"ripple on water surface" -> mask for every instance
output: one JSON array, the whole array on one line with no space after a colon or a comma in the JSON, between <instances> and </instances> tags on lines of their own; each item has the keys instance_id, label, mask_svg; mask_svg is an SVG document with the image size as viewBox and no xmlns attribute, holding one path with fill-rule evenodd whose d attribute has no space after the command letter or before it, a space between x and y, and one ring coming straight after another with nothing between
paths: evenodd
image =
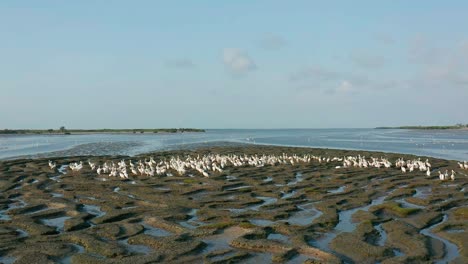
<instances>
[{"instance_id":1,"label":"ripple on water surface","mask_svg":"<svg viewBox=\"0 0 468 264\"><path fill-rule=\"evenodd\" d=\"M73 249L74 252L72 254L68 255L63 258L58 260L58 263L63 264L70 264L72 263L72 259L73 255L77 254L81 254L85 252L85 250L83 246L76 244L70 244L70 245Z\"/></svg>"},{"instance_id":2,"label":"ripple on water surface","mask_svg":"<svg viewBox=\"0 0 468 264\"><path fill-rule=\"evenodd\" d=\"M356 227L356 223L352 223L352 215L356 212L360 210L367 211L371 206L382 204L386 196L383 196L373 200L370 204L364 206L355 208L348 210L342 211L338 213L339 221L335 227L332 232L322 234L318 239L313 239L307 242L311 245L327 252L332 252L329 246L331 241L341 232L353 232Z\"/></svg>"},{"instance_id":3,"label":"ripple on water surface","mask_svg":"<svg viewBox=\"0 0 468 264\"><path fill-rule=\"evenodd\" d=\"M295 178L294 180L288 183L287 182L287 186L292 186L298 184L298 183L303 181L303 178L301 173L296 173Z\"/></svg>"},{"instance_id":4,"label":"ripple on water surface","mask_svg":"<svg viewBox=\"0 0 468 264\"><path fill-rule=\"evenodd\" d=\"M328 193L337 194L337 193L341 193L345 190L346 186L342 186L336 189L328 190Z\"/></svg>"},{"instance_id":5,"label":"ripple on water surface","mask_svg":"<svg viewBox=\"0 0 468 264\"><path fill-rule=\"evenodd\" d=\"M250 219L249 222L257 226L265 227L268 226L274 225L275 223L274 221L263 219Z\"/></svg>"},{"instance_id":6,"label":"ripple on water surface","mask_svg":"<svg viewBox=\"0 0 468 264\"><path fill-rule=\"evenodd\" d=\"M11 264L15 263L16 259L15 257L9 256L0 256L0 263L7 264Z\"/></svg>"},{"instance_id":7,"label":"ripple on water surface","mask_svg":"<svg viewBox=\"0 0 468 264\"><path fill-rule=\"evenodd\" d=\"M137 245L129 244L128 242L128 238L124 239L118 240L118 243L124 246L129 253L136 254L144 254L146 255L151 253L152 251L152 249L150 247L142 245Z\"/></svg>"},{"instance_id":8,"label":"ripple on water surface","mask_svg":"<svg viewBox=\"0 0 468 264\"><path fill-rule=\"evenodd\" d=\"M79 210L83 212L85 212L93 215L97 218L105 215L107 213L103 211L102 211L100 206L86 204L82 204L84 205L81 205Z\"/></svg>"},{"instance_id":9,"label":"ripple on water surface","mask_svg":"<svg viewBox=\"0 0 468 264\"><path fill-rule=\"evenodd\" d=\"M63 232L64 226L66 220L72 218L68 216L63 216L61 217L45 219L41 219L41 222L46 225L48 226L55 227L58 232Z\"/></svg>"},{"instance_id":10,"label":"ripple on water surface","mask_svg":"<svg viewBox=\"0 0 468 264\"><path fill-rule=\"evenodd\" d=\"M286 220L289 224L301 226L305 226L310 224L316 219L322 215L323 213L314 207L313 203L307 203L309 204L300 205L296 207L301 210L297 212L295 212Z\"/></svg>"},{"instance_id":11,"label":"ripple on water surface","mask_svg":"<svg viewBox=\"0 0 468 264\"><path fill-rule=\"evenodd\" d=\"M435 261L435 263L440 264L445 263L449 263L453 260L457 258L459 255L458 247L453 243L452 243L446 239L439 236L431 232L432 229L442 224L448 220L448 216L444 213L443 219L439 222L433 225L421 230L420 233L424 235L435 239L441 241L444 245L444 249L445 253L443 258Z\"/></svg>"},{"instance_id":12,"label":"ripple on water surface","mask_svg":"<svg viewBox=\"0 0 468 264\"><path fill-rule=\"evenodd\" d=\"M379 224L373 227L377 230L377 231L379 235L378 240L377 238L376 245L379 246L384 246L386 242L387 238L387 235L384 229L383 230L382 224Z\"/></svg>"},{"instance_id":13,"label":"ripple on water surface","mask_svg":"<svg viewBox=\"0 0 468 264\"><path fill-rule=\"evenodd\" d=\"M144 233L145 234L155 237L162 237L171 236L173 233L170 232L160 228L157 228L145 223L142 223L142 226L145 228Z\"/></svg>"},{"instance_id":14,"label":"ripple on water surface","mask_svg":"<svg viewBox=\"0 0 468 264\"><path fill-rule=\"evenodd\" d=\"M281 199L287 199L293 196L298 192L294 190L293 190L289 192L285 192L281 191Z\"/></svg>"},{"instance_id":15,"label":"ripple on water surface","mask_svg":"<svg viewBox=\"0 0 468 264\"><path fill-rule=\"evenodd\" d=\"M422 187L418 187L414 190L416 190L416 193L412 196L418 198L425 199L432 194L432 188L428 186L424 186Z\"/></svg>"},{"instance_id":16,"label":"ripple on water surface","mask_svg":"<svg viewBox=\"0 0 468 264\"><path fill-rule=\"evenodd\" d=\"M179 223L180 225L190 229L194 229L200 226L204 225L204 223L199 221L197 215L198 209L191 209L189 213L187 214L189 217L189 219L185 221L180 221Z\"/></svg>"},{"instance_id":17,"label":"ripple on water surface","mask_svg":"<svg viewBox=\"0 0 468 264\"><path fill-rule=\"evenodd\" d=\"M249 232L249 230L234 226L227 228L220 234L211 235L202 239L208 246L201 252L205 254L215 251L222 250L228 250L233 248L230 245L231 241ZM216 259L212 257L211 261L215 261ZM226 254L223 254L222 258L226 257Z\"/></svg>"}]
</instances>

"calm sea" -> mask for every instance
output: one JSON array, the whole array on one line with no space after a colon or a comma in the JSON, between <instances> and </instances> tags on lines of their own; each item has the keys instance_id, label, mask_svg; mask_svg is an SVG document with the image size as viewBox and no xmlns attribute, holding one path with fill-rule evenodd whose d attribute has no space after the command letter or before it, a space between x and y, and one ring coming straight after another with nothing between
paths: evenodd
<instances>
[{"instance_id":1,"label":"calm sea","mask_svg":"<svg viewBox=\"0 0 468 264\"><path fill-rule=\"evenodd\" d=\"M468 130L423 130L377 129L300 129L254 130L215 129L202 133L154 134L149 133L141 134L99 134L77 135L0 135L0 159L29 155L34 155L53 152L62 155L94 155L115 154L134 155L151 151L169 149L176 147L180 148L190 144L203 143L229 142L274 145L316 147L361 150L370 150L412 154L459 160L468 160Z\"/></svg>"}]
</instances>

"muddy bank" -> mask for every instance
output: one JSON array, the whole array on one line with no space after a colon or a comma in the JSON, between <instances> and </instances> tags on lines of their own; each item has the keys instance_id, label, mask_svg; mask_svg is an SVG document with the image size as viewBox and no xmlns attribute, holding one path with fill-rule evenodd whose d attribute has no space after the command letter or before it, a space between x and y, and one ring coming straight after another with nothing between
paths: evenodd
<instances>
[{"instance_id":1,"label":"muddy bank","mask_svg":"<svg viewBox=\"0 0 468 264\"><path fill-rule=\"evenodd\" d=\"M256 262L301 263L308 261L363 263L436 262L453 261L468 263L467 240L467 197L464 187L468 184L466 177L460 176L454 181L440 182L437 175L428 178L424 172L405 173L391 168L336 168L340 162L318 162L254 166L227 167L221 172L213 172L207 178L196 175L179 176L173 171L170 176L137 176L127 179L97 175L86 165L78 172L71 171L66 165L75 162L91 160L98 163L117 162L126 157L80 157L53 158L58 165L56 169L49 169L48 159L0 161L0 263L31 263L37 261L44 263L137 263L160 262L201 263ZM363 156L385 157L392 161L398 158L413 159L417 156L354 151L258 146L229 146L159 152L132 158L134 161L152 156L156 160L168 159L173 156L202 155L209 153L258 155L267 154L307 154L324 157ZM433 170L457 170L457 162L430 158Z\"/></svg>"}]
</instances>

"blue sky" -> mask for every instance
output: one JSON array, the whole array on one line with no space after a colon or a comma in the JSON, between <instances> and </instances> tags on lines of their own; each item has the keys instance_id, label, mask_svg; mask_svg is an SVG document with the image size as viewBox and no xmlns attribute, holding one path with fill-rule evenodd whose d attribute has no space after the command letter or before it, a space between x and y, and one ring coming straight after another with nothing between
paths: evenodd
<instances>
[{"instance_id":1,"label":"blue sky","mask_svg":"<svg viewBox=\"0 0 468 264\"><path fill-rule=\"evenodd\" d=\"M63 125L70 128L126 128L187 127L210 128L299 128L366 127L404 125L438 125L468 122L468 15L468 1L208 1L0 1L0 128L57 128Z\"/></svg>"}]
</instances>

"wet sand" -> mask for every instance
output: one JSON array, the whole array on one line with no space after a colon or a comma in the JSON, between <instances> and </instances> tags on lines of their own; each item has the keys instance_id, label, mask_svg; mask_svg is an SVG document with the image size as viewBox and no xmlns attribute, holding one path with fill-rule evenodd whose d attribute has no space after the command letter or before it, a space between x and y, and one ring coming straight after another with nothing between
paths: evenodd
<instances>
[{"instance_id":1,"label":"wet sand","mask_svg":"<svg viewBox=\"0 0 468 264\"><path fill-rule=\"evenodd\" d=\"M416 156L373 152L247 145L203 148L150 153L139 157L107 156L53 158L59 169L53 170L48 167L48 159L28 159L0 161L0 262L7 263L213 263L378 263L404 263L437 262L468 263L468 205L466 188L468 171L459 171L456 161L429 158L434 172L430 178L423 172L402 173L394 168L335 168L340 162L317 162L258 167L228 167L221 173L213 173L208 179L190 171L195 177L182 176L162 177L136 176L126 180L97 175L86 165L80 172L73 172L65 166L72 162L92 160L101 163L111 160L117 162L123 158L137 160L152 156L157 160L169 157L212 153L227 154L308 154L326 156L363 155L367 157L386 157L393 162L398 158L412 159ZM458 173L455 181L438 181L437 172L454 169Z\"/></svg>"}]
</instances>

